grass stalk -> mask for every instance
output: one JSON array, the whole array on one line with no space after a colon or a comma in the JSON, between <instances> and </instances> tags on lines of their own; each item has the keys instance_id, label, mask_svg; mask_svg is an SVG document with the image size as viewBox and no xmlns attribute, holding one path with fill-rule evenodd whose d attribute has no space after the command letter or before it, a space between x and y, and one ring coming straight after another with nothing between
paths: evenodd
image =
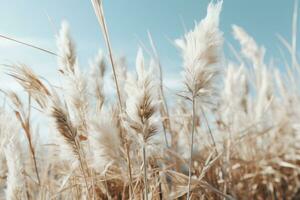
<instances>
[{"instance_id":1,"label":"grass stalk","mask_svg":"<svg viewBox=\"0 0 300 200\"><path fill-rule=\"evenodd\" d=\"M196 100L193 94L192 101L192 130L190 140L190 150L189 167L189 172L188 181L188 185L187 200L190 198L191 183L192 173L192 167L193 161L192 157L193 153L194 135L195 131L195 117L196 119L195 112L195 108Z\"/></svg>"},{"instance_id":2,"label":"grass stalk","mask_svg":"<svg viewBox=\"0 0 300 200\"><path fill-rule=\"evenodd\" d=\"M170 132L172 132L171 129L172 131L170 120L169 110L164 92L163 85L164 85L163 80L163 73L161 63L158 54L157 49L152 38L151 34L148 31L148 35L150 42L150 44L152 48L154 55L155 58L158 65L159 73L159 79L160 85L159 83L160 94L163 105L163 108L165 111L164 115L165 114L163 122L163 125L164 137L167 149L170 146L168 142L167 133L166 129L168 127ZM167 127L165 125L164 121L166 121L167 125Z\"/></svg>"},{"instance_id":3,"label":"grass stalk","mask_svg":"<svg viewBox=\"0 0 300 200\"><path fill-rule=\"evenodd\" d=\"M209 123L203 108L202 107L201 105L200 107L201 111L205 121L206 125L208 129L211 140L215 149L216 154L218 155L218 152L216 142L213 135L212 131L209 125Z\"/></svg>"},{"instance_id":4,"label":"grass stalk","mask_svg":"<svg viewBox=\"0 0 300 200\"><path fill-rule=\"evenodd\" d=\"M0 35L0 39L1 38L17 43L24 45L28 47L36 49L52 55L57 56L58 56L57 54L51 51L41 47L39 47L35 45L25 42L15 39L14 38L3 35Z\"/></svg>"},{"instance_id":5,"label":"grass stalk","mask_svg":"<svg viewBox=\"0 0 300 200\"><path fill-rule=\"evenodd\" d=\"M75 138L75 143L78 153L80 168L82 172L85 184L85 185L87 192L87 196L89 200L90 198L88 183L87 178L85 172L84 163L81 153L80 148L81 150L80 145L80 144L78 140L76 139Z\"/></svg>"},{"instance_id":6,"label":"grass stalk","mask_svg":"<svg viewBox=\"0 0 300 200\"><path fill-rule=\"evenodd\" d=\"M109 38L109 36L107 28L102 4L102 0L91 0L95 11L95 13L98 19L99 24L100 24L105 41L107 49L108 49L110 62L112 67L113 74L116 90L117 91L118 101L120 112L123 113L123 109L122 102L119 85L115 67L114 61L112 53L112 50ZM133 189L132 182L133 182L132 178L132 174L130 158L129 145L125 145L125 149L127 157L128 163L129 176L130 180L129 184L131 193L133 194ZM119 120L122 122L122 119ZM122 123L121 126L122 127ZM121 129L122 132L122 128Z\"/></svg>"},{"instance_id":7,"label":"grass stalk","mask_svg":"<svg viewBox=\"0 0 300 200\"><path fill-rule=\"evenodd\" d=\"M144 192L145 200L148 200L148 187L147 172L147 166L146 151L146 144L144 143L142 151L143 151L143 162L144 178Z\"/></svg>"},{"instance_id":8,"label":"grass stalk","mask_svg":"<svg viewBox=\"0 0 300 200\"><path fill-rule=\"evenodd\" d=\"M122 107L122 103L120 91L117 77L116 72L114 61L112 53L112 49L111 46L108 32L105 18L102 4L102 0L92 0L92 3L95 10L95 13L97 17L102 30L103 35L104 37L106 46L109 54L109 58L112 68L115 85L117 93L119 106L121 111L123 111Z\"/></svg>"}]
</instances>

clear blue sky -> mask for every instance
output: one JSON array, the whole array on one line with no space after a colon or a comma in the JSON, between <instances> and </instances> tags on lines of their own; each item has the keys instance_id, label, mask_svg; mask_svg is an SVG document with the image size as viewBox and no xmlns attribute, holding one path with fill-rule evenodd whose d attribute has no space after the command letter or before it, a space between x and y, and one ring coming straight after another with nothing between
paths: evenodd
<instances>
[{"instance_id":1,"label":"clear blue sky","mask_svg":"<svg viewBox=\"0 0 300 200\"><path fill-rule=\"evenodd\" d=\"M209 0L104 0L104 7L111 39L113 48L116 54L128 56L129 63L133 62L140 41L148 45L147 30L151 32L158 49L165 71L169 72L168 77L179 72L181 59L178 51L170 41L182 36L184 32L183 23L189 31L194 25L194 20L198 21L205 16ZM69 21L72 33L77 44L80 61L83 67L87 65L87 60L95 55L98 49L104 47L101 33L89 0L1 0L0 13L0 33L25 41L30 42L55 51L55 33L63 19ZM226 41L236 45L231 34L231 25L236 24L242 27L255 38L258 43L266 46L268 58L271 54L276 58L280 57L278 48L282 47L275 34L279 34L290 39L294 0L224 0L221 18L221 28L224 33ZM57 67L55 57L21 46L0 39L0 63L25 62L41 74L47 77L55 76ZM52 22L48 21L50 16Z\"/></svg>"}]
</instances>

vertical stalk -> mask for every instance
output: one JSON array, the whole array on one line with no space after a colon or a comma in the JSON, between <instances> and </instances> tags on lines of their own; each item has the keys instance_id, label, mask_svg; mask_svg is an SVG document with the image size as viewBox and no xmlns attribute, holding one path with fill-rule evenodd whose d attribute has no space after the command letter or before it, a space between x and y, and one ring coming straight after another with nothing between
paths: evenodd
<instances>
[{"instance_id":1,"label":"vertical stalk","mask_svg":"<svg viewBox=\"0 0 300 200\"><path fill-rule=\"evenodd\" d=\"M90 199L89 195L89 191L88 187L87 178L84 171L83 163L80 157L79 162L80 162L80 166L84 179L85 185L87 192L88 199Z\"/></svg>"},{"instance_id":2,"label":"vertical stalk","mask_svg":"<svg viewBox=\"0 0 300 200\"><path fill-rule=\"evenodd\" d=\"M148 190L147 175L147 167L146 152L146 145L144 141L143 148L143 162L144 166L143 164L144 172L144 186L145 200L148 200Z\"/></svg>"},{"instance_id":3,"label":"vertical stalk","mask_svg":"<svg viewBox=\"0 0 300 200\"><path fill-rule=\"evenodd\" d=\"M130 182L129 183L129 187L130 193L132 196L134 200L134 193L132 183L133 178L132 180L132 174L131 163L130 156L129 147L126 146L129 144L125 144L126 148L125 149L127 157L128 168L129 178Z\"/></svg>"},{"instance_id":4,"label":"vertical stalk","mask_svg":"<svg viewBox=\"0 0 300 200\"><path fill-rule=\"evenodd\" d=\"M167 128L165 124L163 119L163 121L162 122L164 134L164 137L167 149L169 147L169 143L168 142L166 129L169 128L170 133L172 133L172 130L170 120L169 111L165 95L164 96L163 83L163 76L162 67L159 58L158 53L156 47L154 43L151 35L149 31L148 34L148 35L153 52L158 65L159 72L160 90L160 94L163 106L162 106L165 112L165 116L162 116L165 118L167 125L167 126Z\"/></svg>"},{"instance_id":5,"label":"vertical stalk","mask_svg":"<svg viewBox=\"0 0 300 200\"><path fill-rule=\"evenodd\" d=\"M30 145L30 149L31 153L34 163L35 172L37 177L38 183L40 186L41 184L40 178L39 174L37 164L35 152L31 143L28 145Z\"/></svg>"},{"instance_id":6,"label":"vertical stalk","mask_svg":"<svg viewBox=\"0 0 300 200\"><path fill-rule=\"evenodd\" d=\"M24 127L24 131L26 132L27 140L28 138L29 147L32 157L32 158L34 162L34 167L38 182L39 186L41 185L40 177L39 174L37 164L35 152L32 142L31 135L30 121L31 115L31 94L28 94L28 115L25 123L27 124Z\"/></svg>"},{"instance_id":7,"label":"vertical stalk","mask_svg":"<svg viewBox=\"0 0 300 200\"><path fill-rule=\"evenodd\" d=\"M105 171L104 176L105 180L104 181L106 191L106 195L109 200L110 198L109 191L107 181L106 173Z\"/></svg>"},{"instance_id":8,"label":"vertical stalk","mask_svg":"<svg viewBox=\"0 0 300 200\"><path fill-rule=\"evenodd\" d=\"M218 155L218 152L216 143L214 137L212 133L212 131L209 125L208 120L204 111L201 105L200 107L201 111L205 120L205 122L207 126L209 132L213 145L215 149L216 154Z\"/></svg>"},{"instance_id":9,"label":"vertical stalk","mask_svg":"<svg viewBox=\"0 0 300 200\"><path fill-rule=\"evenodd\" d=\"M166 121L170 132L172 132L171 130L171 126L169 113L168 106L166 102L166 100L163 89L163 85L162 78L161 79L160 88L162 103L163 101L163 106L165 110L166 114L165 115ZM169 148L169 144L168 142L166 128L164 123L163 121L163 125L164 135L165 139L166 147ZM160 75L161 73L160 77L162 77L161 67L159 67L160 69Z\"/></svg>"},{"instance_id":10,"label":"vertical stalk","mask_svg":"<svg viewBox=\"0 0 300 200\"><path fill-rule=\"evenodd\" d=\"M192 162L193 146L194 140L195 124L195 98L193 94L192 103L192 131L190 141L191 146L190 151L189 168L189 172L188 187L187 200L189 200L190 196L191 183L192 171L191 173L192 169Z\"/></svg>"},{"instance_id":11,"label":"vertical stalk","mask_svg":"<svg viewBox=\"0 0 300 200\"><path fill-rule=\"evenodd\" d=\"M119 85L115 68L114 60L113 59L112 50L109 38L108 30L106 24L105 17L102 4L102 0L91 0L92 4L94 8L95 13L98 19L98 21L102 30L103 35L105 40L106 46L109 54L109 58L111 63L114 79L115 84L118 98L118 101L120 112L123 113L123 109L121 96L120 92ZM133 194L133 190L132 181L133 183L132 176L131 165L130 158L129 145L125 144L126 147L125 148L126 153L128 162L129 178L130 178L129 183L130 190ZM122 117L120 117L121 126L122 127ZM121 128L121 132L123 132L122 128Z\"/></svg>"},{"instance_id":12,"label":"vertical stalk","mask_svg":"<svg viewBox=\"0 0 300 200\"><path fill-rule=\"evenodd\" d=\"M165 139L166 147L169 148L169 146L167 138L167 133L166 128L164 124L164 121L163 123L162 121L163 125L164 139Z\"/></svg>"},{"instance_id":13,"label":"vertical stalk","mask_svg":"<svg viewBox=\"0 0 300 200\"><path fill-rule=\"evenodd\" d=\"M80 145L79 141L76 140L76 138L75 138L75 142L76 148L78 152L79 160L80 168L82 172L84 178L86 190L87 190L87 196L89 200L90 198L90 197L88 185L87 179L84 168L84 164L83 164L84 162L82 158L80 149Z\"/></svg>"},{"instance_id":14,"label":"vertical stalk","mask_svg":"<svg viewBox=\"0 0 300 200\"><path fill-rule=\"evenodd\" d=\"M106 46L109 54L109 58L111 63L114 79L117 93L119 106L121 109L122 112L122 104L120 91L117 77L116 73L115 66L112 53L112 49L111 46L108 32L106 24L106 20L105 20L103 8L102 4L102 0L92 0L92 4L93 4L96 15L98 18L99 23L101 27L102 31L105 41Z\"/></svg>"}]
</instances>

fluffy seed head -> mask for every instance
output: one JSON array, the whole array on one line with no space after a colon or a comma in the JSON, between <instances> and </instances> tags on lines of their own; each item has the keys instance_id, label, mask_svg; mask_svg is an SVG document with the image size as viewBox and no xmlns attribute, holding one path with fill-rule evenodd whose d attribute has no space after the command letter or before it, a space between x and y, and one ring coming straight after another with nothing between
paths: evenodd
<instances>
[{"instance_id":1,"label":"fluffy seed head","mask_svg":"<svg viewBox=\"0 0 300 200\"><path fill-rule=\"evenodd\" d=\"M143 54L141 49L139 49L136 60L136 67L137 77L129 77L125 88L128 96L126 103L126 110L128 117L130 127L143 136L143 140L146 141L152 137L157 131L157 127L155 122L156 118L155 114L157 114L157 97L156 93L157 91L156 85L153 80L153 74L152 76L153 69L145 70L145 64Z\"/></svg>"},{"instance_id":2,"label":"fluffy seed head","mask_svg":"<svg viewBox=\"0 0 300 200\"><path fill-rule=\"evenodd\" d=\"M181 39L177 39L175 42L182 52L184 71L185 84L188 91L194 96L200 96L204 98L212 96L214 92L215 79L218 73L218 68L217 70L216 65L219 61L220 50L222 46L223 40L222 34L219 30L219 18L222 6L222 1L215 4L211 3L208 7L207 11L207 15L200 23L195 26L194 30L189 32Z\"/></svg>"},{"instance_id":3,"label":"fluffy seed head","mask_svg":"<svg viewBox=\"0 0 300 200\"><path fill-rule=\"evenodd\" d=\"M12 137L6 146L4 150L5 155L8 168L7 181L7 187L5 192L6 194L6 199L21 199L26 198L24 189L25 187L24 167L23 166L21 154L20 144L16 139L18 138Z\"/></svg>"},{"instance_id":4,"label":"fluffy seed head","mask_svg":"<svg viewBox=\"0 0 300 200\"><path fill-rule=\"evenodd\" d=\"M68 23L65 21L63 21L61 27L61 28L57 37L58 58L59 67L60 67L63 73L74 73L77 61L75 45L72 38L71 37Z\"/></svg>"}]
</instances>

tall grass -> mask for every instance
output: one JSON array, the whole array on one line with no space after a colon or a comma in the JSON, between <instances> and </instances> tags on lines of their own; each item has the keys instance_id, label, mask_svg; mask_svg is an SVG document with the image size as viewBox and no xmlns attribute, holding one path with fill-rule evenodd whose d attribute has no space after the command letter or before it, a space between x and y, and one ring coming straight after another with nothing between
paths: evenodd
<instances>
[{"instance_id":1,"label":"tall grass","mask_svg":"<svg viewBox=\"0 0 300 200\"><path fill-rule=\"evenodd\" d=\"M101 27L107 48L99 51L91 63L89 69L82 69L79 64L76 52L76 46L67 23L63 22L57 37L57 53L10 38L8 39L54 55L58 60L58 75L63 84L55 87L24 64L12 65L5 65L6 73L22 86L25 91L21 94L11 91L2 91L7 101L0 111L0 199L165 199L300 199L300 92L297 86L300 74L296 49L296 25L297 15L294 14L293 38L291 45L283 37L279 37L291 55L291 61L284 72L267 62L265 56L266 49L258 44L244 29L236 25L232 26L233 37L240 43L241 50L232 49L237 59L231 60L225 57L223 51L223 34L219 28L220 14L223 2L209 3L205 18L195 25L194 29L175 41L183 60L183 91L175 94L177 98L170 98L165 94L162 68L154 42L149 33L149 38L152 51L148 62L140 48L137 54L135 70L128 71L124 60L113 53L113 48L105 18L101 0L91 0ZM115 97L111 101L105 92L106 84L109 68L112 72L115 92ZM45 134L37 129L31 113L49 121L41 126L49 136L44 139Z\"/></svg>"}]
</instances>

